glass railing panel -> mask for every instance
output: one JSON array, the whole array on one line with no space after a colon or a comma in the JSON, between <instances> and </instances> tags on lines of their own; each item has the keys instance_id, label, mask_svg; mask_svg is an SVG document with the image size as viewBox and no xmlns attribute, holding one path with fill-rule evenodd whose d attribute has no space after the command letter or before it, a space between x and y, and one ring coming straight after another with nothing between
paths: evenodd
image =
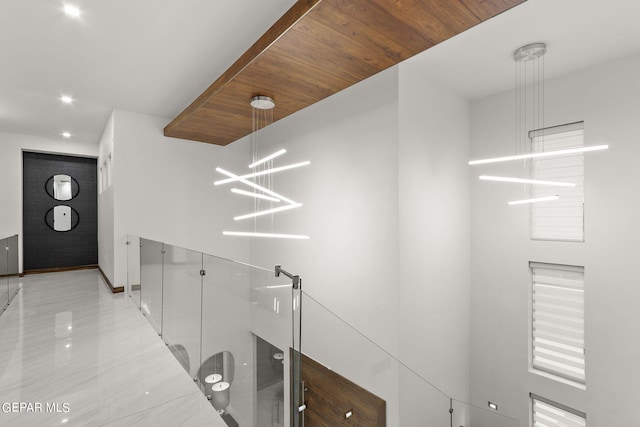
<instances>
[{"instance_id":1,"label":"glass railing panel","mask_svg":"<svg viewBox=\"0 0 640 427\"><path fill-rule=\"evenodd\" d=\"M399 414L397 426L449 426L450 418L449 407L450 409L450 398L432 384L406 366L394 359L394 364L397 364L399 376L398 399Z\"/></svg>"},{"instance_id":2,"label":"glass railing panel","mask_svg":"<svg viewBox=\"0 0 640 427\"><path fill-rule=\"evenodd\" d=\"M288 426L288 386L284 386L288 378L288 351L291 345L291 314L286 308L291 306L291 287L285 279L275 277L273 272L206 255L204 261L202 327L202 362L198 377L203 391L210 399L212 404L229 425L264 426Z\"/></svg>"},{"instance_id":3,"label":"glass railing panel","mask_svg":"<svg viewBox=\"0 0 640 427\"><path fill-rule=\"evenodd\" d=\"M452 402L453 414L452 412L453 426L458 427L519 427L519 422L515 419L504 415L499 412L500 408L498 403L497 410L489 409L488 402L486 407L473 406L467 403L461 402L454 399Z\"/></svg>"},{"instance_id":4,"label":"glass railing panel","mask_svg":"<svg viewBox=\"0 0 640 427\"><path fill-rule=\"evenodd\" d=\"M9 250L8 239L4 238L0 240L0 309L0 314L2 314L7 307L9 302L8 275L8 268Z\"/></svg>"},{"instance_id":5,"label":"glass railing panel","mask_svg":"<svg viewBox=\"0 0 640 427\"><path fill-rule=\"evenodd\" d=\"M302 379L302 312L305 308L301 305L302 301L301 281L298 279L297 283L292 285L291 296L292 304L291 308L292 322L292 350L290 353L290 381L291 385L290 412L291 423L292 427L304 427L304 411L300 411L304 404L304 391L305 385Z\"/></svg>"},{"instance_id":6,"label":"glass railing panel","mask_svg":"<svg viewBox=\"0 0 640 427\"><path fill-rule=\"evenodd\" d=\"M258 410L256 416L256 425L260 427L270 427L297 426L291 419L291 391L297 389L293 384L291 376L292 360L291 348L295 348L292 339L293 333L292 329L294 308L292 292L292 280L284 276L276 277L273 270L267 270L252 268L250 279L251 317L251 330L258 338L258 342L265 341L269 350L259 351L256 356L257 376L258 382L256 399Z\"/></svg>"},{"instance_id":7,"label":"glass railing panel","mask_svg":"<svg viewBox=\"0 0 640 427\"><path fill-rule=\"evenodd\" d=\"M8 296L9 298L8 302L11 303L12 299L15 297L19 290L20 283L19 272L19 250L18 246L19 242L18 235L15 235L7 239L8 255L7 267L8 279Z\"/></svg>"},{"instance_id":8,"label":"glass railing panel","mask_svg":"<svg viewBox=\"0 0 640 427\"><path fill-rule=\"evenodd\" d=\"M328 421L335 423L344 421L351 411L350 420L355 425L377 425L378 419L364 418L367 411L359 406L358 399L348 395L342 395L342 390L363 388L361 400L374 400L370 395L383 400L385 409L383 416L387 426L443 426L449 424L449 413L450 401L449 397L405 366L392 356L312 298L302 292L302 354L327 368L326 376L338 375L337 382L341 381L339 377L344 377L348 383L335 389L335 393L327 397L327 390L316 390L314 372L309 372L308 360L303 357L302 370L302 379L305 384L304 402L307 406L304 417L309 420L319 415L314 411L324 411L324 417L328 412L320 406L323 400L330 399L335 410L330 415L338 418Z\"/></svg>"},{"instance_id":9,"label":"glass railing panel","mask_svg":"<svg viewBox=\"0 0 640 427\"><path fill-rule=\"evenodd\" d=\"M201 310L203 257L202 253L164 244L163 307L163 322L162 337L168 348L192 378L196 378L200 367L201 347Z\"/></svg>"},{"instance_id":10,"label":"glass railing panel","mask_svg":"<svg viewBox=\"0 0 640 427\"><path fill-rule=\"evenodd\" d=\"M162 301L163 295L162 291L163 281L163 243L145 239L140 239L140 283L141 287L140 292L140 308L142 312L148 319L150 323L159 334L162 334Z\"/></svg>"},{"instance_id":11,"label":"glass railing panel","mask_svg":"<svg viewBox=\"0 0 640 427\"><path fill-rule=\"evenodd\" d=\"M307 294L302 292L301 308L302 318L302 369L301 377L304 384L305 420L321 419L328 425L344 425L348 417L350 425L378 425L378 419L371 418L372 396L384 400L386 425L391 427L418 426L491 427L518 427L518 422L495 411L474 407L451 398L438 384L434 384L372 341ZM318 386L317 375L318 370L323 373L323 382L341 385L330 387ZM342 390L351 390L343 395ZM361 402L370 402L363 406ZM325 380L334 377L338 379Z\"/></svg>"},{"instance_id":12,"label":"glass railing panel","mask_svg":"<svg viewBox=\"0 0 640 427\"><path fill-rule=\"evenodd\" d=\"M137 307L140 308L140 290L141 292L140 261L140 237L129 235L127 238L127 291L129 296L134 302Z\"/></svg>"}]
</instances>

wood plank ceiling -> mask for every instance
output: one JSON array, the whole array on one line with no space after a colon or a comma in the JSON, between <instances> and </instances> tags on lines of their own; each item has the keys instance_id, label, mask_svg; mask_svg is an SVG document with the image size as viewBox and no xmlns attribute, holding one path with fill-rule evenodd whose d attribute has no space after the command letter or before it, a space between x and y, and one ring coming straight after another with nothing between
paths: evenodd
<instances>
[{"instance_id":1,"label":"wood plank ceiling","mask_svg":"<svg viewBox=\"0 0 640 427\"><path fill-rule=\"evenodd\" d=\"M342 90L468 29L527 0L299 0L245 53L186 109L165 127L164 134L168 136L222 145L226 145L252 133L251 97L264 94L274 99L277 106L273 109L274 122Z\"/></svg>"}]
</instances>

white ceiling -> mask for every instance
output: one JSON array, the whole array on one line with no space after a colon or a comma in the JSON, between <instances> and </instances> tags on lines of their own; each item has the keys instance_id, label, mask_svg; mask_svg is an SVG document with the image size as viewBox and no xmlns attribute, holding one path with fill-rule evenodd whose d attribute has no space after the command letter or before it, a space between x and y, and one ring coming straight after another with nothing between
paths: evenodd
<instances>
[{"instance_id":1,"label":"white ceiling","mask_svg":"<svg viewBox=\"0 0 640 427\"><path fill-rule=\"evenodd\" d=\"M84 11L80 19L69 18L62 11L64 2L48 0L3 0L0 22L1 57L0 64L0 131L58 138L63 131L71 131L73 140L83 143L95 143L99 140L111 110L117 108L171 119L179 113L225 70L293 4L294 0L123 0L94 1L68 0ZM467 98L474 99L514 87L512 51L524 44L540 41L548 42L549 52L546 57L546 77L551 77L640 51L640 2L633 0L531 0L414 58L424 65L427 73ZM63 93L75 97L74 105L63 105L58 99Z\"/></svg>"},{"instance_id":2,"label":"white ceiling","mask_svg":"<svg viewBox=\"0 0 640 427\"><path fill-rule=\"evenodd\" d=\"M545 78L551 78L629 55L640 51L640 0L529 0L524 3L449 40L434 47L413 59L424 66L425 72L440 82L468 99L477 99L515 87L515 67L512 55L515 50L524 45L536 42L546 42L548 50L545 59Z\"/></svg>"}]
</instances>

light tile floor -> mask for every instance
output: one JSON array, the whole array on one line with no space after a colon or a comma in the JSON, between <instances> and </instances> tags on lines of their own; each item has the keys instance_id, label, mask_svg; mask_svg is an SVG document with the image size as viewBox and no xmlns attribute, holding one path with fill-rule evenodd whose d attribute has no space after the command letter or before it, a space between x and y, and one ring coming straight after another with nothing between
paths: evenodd
<instances>
[{"instance_id":1,"label":"light tile floor","mask_svg":"<svg viewBox=\"0 0 640 427\"><path fill-rule=\"evenodd\" d=\"M69 272L25 276L21 281L22 289L0 319L0 426L204 426L227 427L139 311L125 294L111 295L96 270ZM12 406L21 403L28 406L21 408Z\"/></svg>"}]
</instances>

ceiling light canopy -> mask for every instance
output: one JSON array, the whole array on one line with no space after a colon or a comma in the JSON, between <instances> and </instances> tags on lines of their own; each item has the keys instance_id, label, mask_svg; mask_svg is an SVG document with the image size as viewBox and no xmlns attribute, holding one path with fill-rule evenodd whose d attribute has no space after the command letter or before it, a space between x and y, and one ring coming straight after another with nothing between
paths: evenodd
<instances>
[{"instance_id":1,"label":"ceiling light canopy","mask_svg":"<svg viewBox=\"0 0 640 427\"><path fill-rule=\"evenodd\" d=\"M74 100L73 99L71 96L67 95L63 95L60 97L60 101L65 104L72 104Z\"/></svg>"},{"instance_id":2,"label":"ceiling light canopy","mask_svg":"<svg viewBox=\"0 0 640 427\"><path fill-rule=\"evenodd\" d=\"M275 101L271 98L267 96L254 96L251 101L250 105L254 108L262 110L270 110L274 108L275 106Z\"/></svg>"},{"instance_id":3,"label":"ceiling light canopy","mask_svg":"<svg viewBox=\"0 0 640 427\"><path fill-rule=\"evenodd\" d=\"M65 138L69 138L71 137L71 133L69 132L63 132L61 135Z\"/></svg>"},{"instance_id":4,"label":"ceiling light canopy","mask_svg":"<svg viewBox=\"0 0 640 427\"><path fill-rule=\"evenodd\" d=\"M547 49L545 43L533 43L521 47L515 51L513 55L513 59L517 62L526 62L537 59L545 55Z\"/></svg>"}]
</instances>

